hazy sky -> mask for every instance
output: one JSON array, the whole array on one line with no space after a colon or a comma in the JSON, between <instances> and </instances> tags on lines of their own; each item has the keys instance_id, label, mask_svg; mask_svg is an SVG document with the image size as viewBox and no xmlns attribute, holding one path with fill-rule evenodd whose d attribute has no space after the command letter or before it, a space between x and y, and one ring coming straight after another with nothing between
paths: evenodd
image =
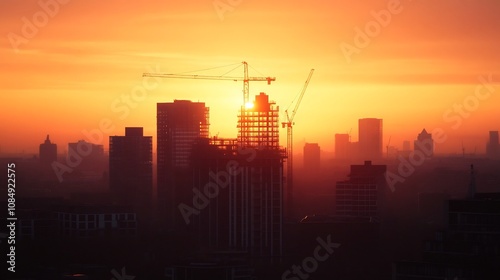
<instances>
[{"instance_id":1,"label":"hazy sky","mask_svg":"<svg viewBox=\"0 0 500 280\"><path fill-rule=\"evenodd\" d=\"M284 111L299 93L311 67L316 69L295 119L294 138L297 152L302 149L303 142L319 142L322 149L332 151L334 134L352 132L352 139L357 140L357 119L368 117L382 118L384 122L384 147L391 136L391 144L401 148L403 140L414 140L423 127L430 131L440 127L449 139L435 148L437 152L461 152L462 140L467 152L484 152L488 130L500 130L500 0L404 0L272 1L266 0L140 1L48 0L30 1L2 0L0 4L0 29L1 151L36 152L48 133L62 152L70 141L93 140L82 131L98 131L100 122L106 122L102 140L95 138L108 149L108 135L123 135L125 126L144 126L146 135L156 136L156 103L184 99L205 102L210 108L210 134L225 137L236 137L237 110L242 102L242 82L187 80L179 79L143 80L142 72L180 73L247 61L251 67L250 76L275 76L277 81L270 85L262 82L250 83L251 97L264 90ZM235 66L197 73L209 75L222 75ZM243 71L241 67L230 74L242 77ZM285 145L285 130L281 130L281 142Z\"/></svg>"}]
</instances>

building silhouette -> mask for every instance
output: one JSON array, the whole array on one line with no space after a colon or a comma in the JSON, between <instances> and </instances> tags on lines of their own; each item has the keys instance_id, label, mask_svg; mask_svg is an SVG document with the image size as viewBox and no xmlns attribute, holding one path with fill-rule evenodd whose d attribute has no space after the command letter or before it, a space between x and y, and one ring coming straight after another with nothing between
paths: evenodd
<instances>
[{"instance_id":1,"label":"building silhouette","mask_svg":"<svg viewBox=\"0 0 500 280\"><path fill-rule=\"evenodd\" d=\"M133 237L137 236L138 230L137 215L132 206L113 204L108 202L102 203L96 203L91 199L99 195L93 194L91 198L86 198L82 201L73 200L72 198L54 197L34 197L30 198L26 197L25 201L18 210L18 227L17 238L23 240L42 243L62 242L76 239L83 240L93 240L122 237Z\"/></svg>"},{"instance_id":2,"label":"building silhouette","mask_svg":"<svg viewBox=\"0 0 500 280\"><path fill-rule=\"evenodd\" d=\"M40 162L44 164L50 164L55 161L57 161L57 145L51 142L49 138L49 135L47 135L46 139L39 147L39 154Z\"/></svg>"},{"instance_id":3,"label":"building silhouette","mask_svg":"<svg viewBox=\"0 0 500 280\"><path fill-rule=\"evenodd\" d=\"M80 156L83 160L82 161L84 165L86 163L91 164L92 161L97 160L101 160L104 156L104 152L103 145L99 145L87 142L84 140L80 140L77 142L72 142L68 143L68 159L76 155Z\"/></svg>"},{"instance_id":4,"label":"building silhouette","mask_svg":"<svg viewBox=\"0 0 500 280\"><path fill-rule=\"evenodd\" d=\"M118 205L92 205L88 204L80 205L60 205L54 210L58 227L57 235L61 238L80 239L101 238L135 237L138 233L138 218L136 212L130 207Z\"/></svg>"},{"instance_id":5,"label":"building silhouette","mask_svg":"<svg viewBox=\"0 0 500 280\"><path fill-rule=\"evenodd\" d=\"M418 135L417 139L414 142L414 151L416 152L418 151L422 153L426 158L430 158L433 156L434 152L434 142L432 138L432 134L428 133L425 128Z\"/></svg>"},{"instance_id":6,"label":"building silhouette","mask_svg":"<svg viewBox=\"0 0 500 280\"><path fill-rule=\"evenodd\" d=\"M376 219L380 216L381 198L385 184L385 178L384 176L387 168L386 165L372 165L372 161L365 161L364 165L351 165L349 180L345 181L337 182L335 191L336 195L336 215L341 216L345 216L361 218L369 218Z\"/></svg>"},{"instance_id":7,"label":"building silhouette","mask_svg":"<svg viewBox=\"0 0 500 280\"><path fill-rule=\"evenodd\" d=\"M344 160L349 159L350 155L349 151L350 145L349 134L335 134L335 158Z\"/></svg>"},{"instance_id":8,"label":"building silhouette","mask_svg":"<svg viewBox=\"0 0 500 280\"><path fill-rule=\"evenodd\" d=\"M365 160L378 160L382 159L383 151L383 146L382 139L383 135L382 130L382 119L370 118L365 118L363 119L359 119L358 125L359 133L359 156Z\"/></svg>"},{"instance_id":9,"label":"building silhouette","mask_svg":"<svg viewBox=\"0 0 500 280\"><path fill-rule=\"evenodd\" d=\"M71 176L82 179L93 177L96 178L102 178L103 174L107 170L108 166L108 157L105 156L104 152L103 145L94 144L84 140L80 140L77 142L72 142L68 143L68 152L66 157L66 161L72 163L74 171L77 172L72 172Z\"/></svg>"},{"instance_id":10,"label":"building silhouette","mask_svg":"<svg viewBox=\"0 0 500 280\"><path fill-rule=\"evenodd\" d=\"M109 178L110 190L114 199L118 201L136 206L143 209L151 208L152 198L152 136L143 136L143 127L125 127L125 136L110 136L109 141Z\"/></svg>"},{"instance_id":11,"label":"building silhouette","mask_svg":"<svg viewBox=\"0 0 500 280\"><path fill-rule=\"evenodd\" d=\"M315 172L319 171L320 165L320 148L318 144L319 143L305 143L303 151L304 155L304 169L308 171Z\"/></svg>"},{"instance_id":12,"label":"building silhouette","mask_svg":"<svg viewBox=\"0 0 500 280\"><path fill-rule=\"evenodd\" d=\"M196 214L185 216L188 227L197 233L197 241L204 247L214 251L235 251L258 257L277 257L283 254L283 198L284 194L283 165L285 157L285 150L279 146L278 128L279 124L278 111L266 94L262 93L256 97L253 108L244 108L240 114L238 138L234 139L213 138L209 139L199 139L193 149L193 162L192 169L194 189L181 208ZM249 128L261 128L255 130Z\"/></svg>"},{"instance_id":13,"label":"building silhouette","mask_svg":"<svg viewBox=\"0 0 500 280\"><path fill-rule=\"evenodd\" d=\"M177 222L183 223L182 217L179 217L178 205L184 196L192 196L191 180L192 176L188 170L191 160L192 155L191 150L196 139L209 137L209 108L205 106L205 103L186 100L174 100L174 102L162 103L157 103L157 198L158 208L168 227L173 228Z\"/></svg>"},{"instance_id":14,"label":"building silhouette","mask_svg":"<svg viewBox=\"0 0 500 280\"><path fill-rule=\"evenodd\" d=\"M500 269L498 265L500 261L500 193L475 193L475 178L473 166L471 166L471 179L467 196L463 199L453 199L445 202L447 226L444 230L436 231L434 239L426 240L421 260L399 261L394 264L393 279L469 279L497 279L500 274Z\"/></svg>"},{"instance_id":15,"label":"building silhouette","mask_svg":"<svg viewBox=\"0 0 500 280\"><path fill-rule=\"evenodd\" d=\"M284 150L239 148L236 139L214 139L207 143L198 145L195 149L199 155L194 163L193 172L196 176L194 182L194 187L197 191L187 200L185 205L199 211L199 215L191 215L186 222L195 230L202 246L217 251L224 250L245 252L250 255L272 257L282 255L283 245L283 166ZM197 205L193 205L194 197L196 197Z\"/></svg>"},{"instance_id":16,"label":"building silhouette","mask_svg":"<svg viewBox=\"0 0 500 280\"><path fill-rule=\"evenodd\" d=\"M499 132L497 131L490 131L489 134L489 138L486 149L487 157L495 159L500 158L500 153L499 136Z\"/></svg>"},{"instance_id":17,"label":"building silhouette","mask_svg":"<svg viewBox=\"0 0 500 280\"><path fill-rule=\"evenodd\" d=\"M398 150L396 154L397 154L397 158L401 157L405 158L409 158L410 154L413 152L411 146L411 141L407 140L404 140L402 144L402 150Z\"/></svg>"}]
</instances>

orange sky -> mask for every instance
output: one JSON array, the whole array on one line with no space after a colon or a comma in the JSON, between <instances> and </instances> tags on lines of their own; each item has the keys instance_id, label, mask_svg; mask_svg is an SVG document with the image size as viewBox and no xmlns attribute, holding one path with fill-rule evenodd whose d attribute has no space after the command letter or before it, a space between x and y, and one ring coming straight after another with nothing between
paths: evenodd
<instances>
[{"instance_id":1,"label":"orange sky","mask_svg":"<svg viewBox=\"0 0 500 280\"><path fill-rule=\"evenodd\" d=\"M401 148L403 140L414 140L424 126L428 131L442 127L449 139L435 148L439 152L461 152L462 140L467 151L484 152L488 130L500 130L500 35L500 2L496 0L384 0L370 1L354 0L320 1L207 0L203 1L137 1L51 0L25 1L5 0L0 2L0 64L0 105L1 152L36 152L48 133L63 153L68 143L83 139L89 140L82 131L98 130L100 121L108 119L112 127L101 142L107 149L109 135L123 135L125 126L143 126L147 135L156 135L156 103L184 99L206 102L210 109L211 134L226 137L236 137L236 114L242 99L242 82L165 79L156 87L148 89L143 99L127 104L128 112L115 110L124 106L123 98L129 97L143 85L142 73L157 69L165 73L177 73L237 63L246 61L259 72L250 69L251 76L275 76L277 81L270 85L260 82L250 83L251 96L264 90L284 111L299 92L311 68L316 69L295 119L294 135L296 151L300 151L304 142L318 142L325 151L333 151L334 133L345 133L352 129L352 139L357 140L357 122L358 118L373 117L384 119L384 144L391 136L391 145ZM367 29L370 34L362 45L355 29ZM347 58L340 46L348 45L359 48ZM224 68L198 74L220 75L232 68ZM460 116L454 104L464 104L470 109ZM493 83L481 88L480 76L489 77ZM374 13L382 19L382 24L374 22ZM282 129L281 140L285 146L286 135ZM221 7L229 10L216 10L214 3ZM241 68L232 75L243 75ZM47 9L42 8L39 3L47 3ZM33 23L36 30L27 28Z\"/></svg>"}]
</instances>

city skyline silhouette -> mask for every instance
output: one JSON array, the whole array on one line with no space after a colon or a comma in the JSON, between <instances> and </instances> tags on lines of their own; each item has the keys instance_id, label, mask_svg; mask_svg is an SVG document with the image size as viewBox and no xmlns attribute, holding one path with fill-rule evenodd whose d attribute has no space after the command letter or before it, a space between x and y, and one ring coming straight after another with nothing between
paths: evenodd
<instances>
[{"instance_id":1,"label":"city skyline silhouette","mask_svg":"<svg viewBox=\"0 0 500 280\"><path fill-rule=\"evenodd\" d=\"M1 279L126 280L188 280L223 279L229 280L382 279L466 279L497 280L500 275L500 110L500 36L500 4L492 0L466 1L444 0L309 1L245 1L225 0L181 2L153 0L146 3L121 1L31 0L21 2L8 0L0 3L1 108L0 113L0 199L1 211L0 252L5 258Z\"/></svg>"}]
</instances>

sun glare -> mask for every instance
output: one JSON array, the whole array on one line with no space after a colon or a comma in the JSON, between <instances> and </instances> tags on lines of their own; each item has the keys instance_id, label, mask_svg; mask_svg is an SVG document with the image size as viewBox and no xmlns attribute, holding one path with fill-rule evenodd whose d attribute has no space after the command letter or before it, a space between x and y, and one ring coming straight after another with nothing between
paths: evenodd
<instances>
[{"instance_id":1,"label":"sun glare","mask_svg":"<svg viewBox=\"0 0 500 280\"><path fill-rule=\"evenodd\" d=\"M254 106L255 105L251 102L247 102L245 105L245 108L248 109L252 109Z\"/></svg>"}]
</instances>

